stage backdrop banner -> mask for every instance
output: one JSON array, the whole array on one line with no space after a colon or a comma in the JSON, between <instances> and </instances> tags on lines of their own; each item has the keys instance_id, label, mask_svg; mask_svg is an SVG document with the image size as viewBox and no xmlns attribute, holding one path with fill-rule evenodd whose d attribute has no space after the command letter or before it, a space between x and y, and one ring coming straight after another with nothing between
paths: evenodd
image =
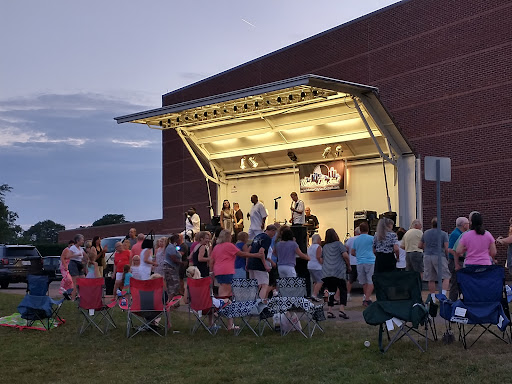
<instances>
[{"instance_id":1,"label":"stage backdrop banner","mask_svg":"<svg viewBox=\"0 0 512 384\"><path fill-rule=\"evenodd\" d=\"M334 161L318 164L304 164L299 166L300 191L301 193L344 189L344 170L345 164L343 160Z\"/></svg>"}]
</instances>

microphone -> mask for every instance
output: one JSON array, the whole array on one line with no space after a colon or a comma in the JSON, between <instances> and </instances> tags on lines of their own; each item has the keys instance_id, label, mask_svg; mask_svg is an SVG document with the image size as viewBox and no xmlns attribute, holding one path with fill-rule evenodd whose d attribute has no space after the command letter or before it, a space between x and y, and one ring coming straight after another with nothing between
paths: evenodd
<instances>
[{"instance_id":1,"label":"microphone","mask_svg":"<svg viewBox=\"0 0 512 384\"><path fill-rule=\"evenodd\" d=\"M273 199L276 200L281 199L281 196L280 196L276 198Z\"/></svg>"}]
</instances>

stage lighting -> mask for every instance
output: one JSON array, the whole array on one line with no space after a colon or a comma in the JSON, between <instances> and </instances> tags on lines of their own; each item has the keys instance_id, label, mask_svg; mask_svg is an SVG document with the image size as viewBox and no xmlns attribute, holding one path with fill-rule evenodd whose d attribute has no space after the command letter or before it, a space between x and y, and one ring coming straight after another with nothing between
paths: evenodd
<instances>
[{"instance_id":1,"label":"stage lighting","mask_svg":"<svg viewBox=\"0 0 512 384\"><path fill-rule=\"evenodd\" d=\"M287 154L291 161L296 162L298 160L297 157L293 151L289 151L288 154Z\"/></svg>"},{"instance_id":2,"label":"stage lighting","mask_svg":"<svg viewBox=\"0 0 512 384\"><path fill-rule=\"evenodd\" d=\"M259 167L258 166L258 162L256 161L254 156L250 156L247 161L248 161L249 165L253 168Z\"/></svg>"},{"instance_id":3,"label":"stage lighting","mask_svg":"<svg viewBox=\"0 0 512 384\"><path fill-rule=\"evenodd\" d=\"M281 103L282 99L281 97L277 97L276 101L279 103Z\"/></svg>"},{"instance_id":4,"label":"stage lighting","mask_svg":"<svg viewBox=\"0 0 512 384\"><path fill-rule=\"evenodd\" d=\"M163 126L163 122L161 121L159 121L159 125L162 126Z\"/></svg>"},{"instance_id":5,"label":"stage lighting","mask_svg":"<svg viewBox=\"0 0 512 384\"><path fill-rule=\"evenodd\" d=\"M322 155L323 158L327 158L331 152L331 147L329 146L325 148Z\"/></svg>"},{"instance_id":6,"label":"stage lighting","mask_svg":"<svg viewBox=\"0 0 512 384\"><path fill-rule=\"evenodd\" d=\"M293 96L291 93L288 98L290 102L291 101L293 100Z\"/></svg>"},{"instance_id":7,"label":"stage lighting","mask_svg":"<svg viewBox=\"0 0 512 384\"><path fill-rule=\"evenodd\" d=\"M240 165L240 169L244 170L245 169L247 168L247 160L246 156L245 156L241 158Z\"/></svg>"},{"instance_id":8,"label":"stage lighting","mask_svg":"<svg viewBox=\"0 0 512 384\"><path fill-rule=\"evenodd\" d=\"M306 93L305 92L301 92L301 94L300 95L302 100L304 100L306 97Z\"/></svg>"},{"instance_id":9,"label":"stage lighting","mask_svg":"<svg viewBox=\"0 0 512 384\"><path fill-rule=\"evenodd\" d=\"M337 157L341 157L343 152L343 149L341 145L337 145L335 149L335 156Z\"/></svg>"}]
</instances>

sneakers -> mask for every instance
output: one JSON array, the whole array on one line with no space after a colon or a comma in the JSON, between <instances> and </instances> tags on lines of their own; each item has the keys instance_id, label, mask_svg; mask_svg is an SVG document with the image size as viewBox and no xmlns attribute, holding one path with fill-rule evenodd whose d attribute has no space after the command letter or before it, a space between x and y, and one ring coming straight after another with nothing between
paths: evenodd
<instances>
[{"instance_id":1,"label":"sneakers","mask_svg":"<svg viewBox=\"0 0 512 384\"><path fill-rule=\"evenodd\" d=\"M347 295L347 301L351 301L351 295L349 292Z\"/></svg>"}]
</instances>

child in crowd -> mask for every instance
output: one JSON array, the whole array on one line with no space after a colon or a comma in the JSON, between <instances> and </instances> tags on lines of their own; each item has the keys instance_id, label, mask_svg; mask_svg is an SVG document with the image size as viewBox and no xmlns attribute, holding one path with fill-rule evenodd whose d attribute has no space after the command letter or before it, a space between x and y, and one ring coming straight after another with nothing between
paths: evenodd
<instances>
[{"instance_id":1,"label":"child in crowd","mask_svg":"<svg viewBox=\"0 0 512 384\"><path fill-rule=\"evenodd\" d=\"M131 269L132 277L139 280L142 280L141 276L140 271L139 272L141 262L139 254L132 257L132 264Z\"/></svg>"},{"instance_id":2,"label":"child in crowd","mask_svg":"<svg viewBox=\"0 0 512 384\"><path fill-rule=\"evenodd\" d=\"M130 278L133 276L131 272L130 273L131 269L130 265L126 264L123 268L123 275L122 279L123 283L122 291L125 292L125 297L129 295L130 295Z\"/></svg>"},{"instance_id":3,"label":"child in crowd","mask_svg":"<svg viewBox=\"0 0 512 384\"><path fill-rule=\"evenodd\" d=\"M96 261L95 262L96 256L95 252L90 251L92 247L92 243L89 239L85 244L87 255L86 271L87 270L86 278L97 278L101 277L100 274L98 265Z\"/></svg>"}]
</instances>

